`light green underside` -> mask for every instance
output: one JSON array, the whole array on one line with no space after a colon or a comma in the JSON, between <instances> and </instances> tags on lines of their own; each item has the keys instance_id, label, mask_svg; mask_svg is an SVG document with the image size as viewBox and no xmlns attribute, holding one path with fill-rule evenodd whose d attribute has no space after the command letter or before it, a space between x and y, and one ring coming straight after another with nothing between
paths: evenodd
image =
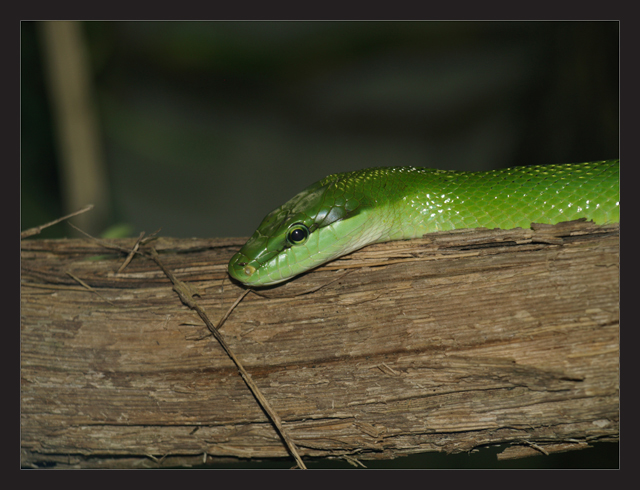
<instances>
[{"instance_id":1,"label":"light green underside","mask_svg":"<svg viewBox=\"0 0 640 490\"><path fill-rule=\"evenodd\" d=\"M229 273L236 279L248 285L258 286L278 283L370 243L418 237L431 232L464 228L529 228L532 222L552 224L582 218L601 224L619 221L619 161L611 161L511 168L484 172L460 172L408 167L373 168L359 171L332 175L311 186L268 215L244 247L230 260ZM289 228L293 223L302 223L312 231L307 241L300 245L293 245L285 239Z\"/></svg>"}]
</instances>

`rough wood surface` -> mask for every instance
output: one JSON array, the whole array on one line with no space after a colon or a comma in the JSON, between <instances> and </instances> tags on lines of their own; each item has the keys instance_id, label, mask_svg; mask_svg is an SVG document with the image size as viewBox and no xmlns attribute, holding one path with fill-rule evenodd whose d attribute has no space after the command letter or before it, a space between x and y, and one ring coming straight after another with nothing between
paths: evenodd
<instances>
[{"instance_id":1,"label":"rough wood surface","mask_svg":"<svg viewBox=\"0 0 640 490\"><path fill-rule=\"evenodd\" d=\"M302 456L384 458L426 451L460 452L490 444L513 443L509 457L587 447L589 442L619 439L619 226L600 227L587 223L570 223L527 230L467 230L434 234L421 239L370 246L282 286L247 295L220 330L282 419ZM125 257L89 240L27 240L22 242L21 329L21 412L22 462L24 466L131 467L203 463L219 457L265 458L289 456L280 439L228 358L193 311L182 305L167 279L153 262L137 255L122 273L116 273ZM244 239L159 239L154 244L166 266L201 293L197 299L215 323L243 291L226 275L226 263ZM131 247L133 239L111 242Z\"/></svg>"}]
</instances>

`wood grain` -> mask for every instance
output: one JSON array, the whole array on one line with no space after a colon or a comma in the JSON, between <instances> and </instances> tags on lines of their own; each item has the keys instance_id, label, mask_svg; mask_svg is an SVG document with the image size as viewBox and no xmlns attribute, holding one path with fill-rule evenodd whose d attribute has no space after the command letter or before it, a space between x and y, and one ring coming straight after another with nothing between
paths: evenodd
<instances>
[{"instance_id":1,"label":"wood grain","mask_svg":"<svg viewBox=\"0 0 640 490\"><path fill-rule=\"evenodd\" d=\"M465 230L432 234L422 239L373 245L279 286L249 294L232 313L220 331L279 415L303 457L390 458L425 451L460 452L491 444L513 444L508 457L588 447L589 442L619 439L619 227L574 222L525 230ZM164 275L152 261L137 255L122 273L116 273L127 254L110 251L92 240L26 240L22 242L21 329L21 409L22 461L23 466L124 467L198 464L218 458L258 458L289 457L279 437L227 357L195 313L182 304ZM200 292L196 298L215 324L244 289L229 280L225 265L245 239L159 239L153 243L167 268ZM116 240L109 243L131 248L135 240Z\"/></svg>"}]
</instances>

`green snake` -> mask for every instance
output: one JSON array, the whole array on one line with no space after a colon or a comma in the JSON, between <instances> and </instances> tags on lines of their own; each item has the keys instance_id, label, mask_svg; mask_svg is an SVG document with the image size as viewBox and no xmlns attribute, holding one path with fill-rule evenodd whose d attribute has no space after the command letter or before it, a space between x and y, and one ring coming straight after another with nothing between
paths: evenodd
<instances>
[{"instance_id":1,"label":"green snake","mask_svg":"<svg viewBox=\"0 0 640 490\"><path fill-rule=\"evenodd\" d=\"M431 232L467 228L529 228L532 222L550 224L584 218L599 224L619 222L619 159L597 162L528 166L478 172L449 171L409 167L381 167L330 175L309 187L266 216L259 227L242 248L229 260L228 271L231 276L247 286L256 287L277 284L334 259L373 243L420 237Z\"/></svg>"}]
</instances>

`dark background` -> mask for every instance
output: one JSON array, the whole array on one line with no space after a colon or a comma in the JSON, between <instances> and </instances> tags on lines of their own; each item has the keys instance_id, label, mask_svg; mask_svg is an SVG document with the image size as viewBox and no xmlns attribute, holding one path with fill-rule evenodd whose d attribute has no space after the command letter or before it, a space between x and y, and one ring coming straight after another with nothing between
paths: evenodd
<instances>
[{"instance_id":1,"label":"dark background","mask_svg":"<svg viewBox=\"0 0 640 490\"><path fill-rule=\"evenodd\" d=\"M465 170L617 158L619 154L619 22L550 21L546 22L82 22L81 27L108 180L109 212L99 231L128 237L162 228L163 236L190 237L249 236L265 215L313 182L329 174L373 166L409 165ZM38 22L21 22L21 229L40 225L73 210L65 209L60 183L60 163ZM600 444L594 449L493 465L497 467L618 467L618 444ZM493 452L487 448L481 454L400 458L399 467L492 467ZM38 238L73 236L71 228L64 223L45 230ZM366 463L371 467L388 467L389 463Z\"/></svg>"},{"instance_id":2,"label":"dark background","mask_svg":"<svg viewBox=\"0 0 640 490\"><path fill-rule=\"evenodd\" d=\"M108 176L109 218L104 227L125 223L130 236L162 228L162 235L181 237L249 236L266 214L315 181L331 173L375 166L409 165L465 170L478 170L520 165L585 161L618 157L618 22L259 22L83 22L82 28ZM43 52L36 22L22 22L22 229L48 222L71 210L63 209L60 186L60 168L43 68ZM69 236L71 229L65 224L46 230L42 237Z\"/></svg>"}]
</instances>

